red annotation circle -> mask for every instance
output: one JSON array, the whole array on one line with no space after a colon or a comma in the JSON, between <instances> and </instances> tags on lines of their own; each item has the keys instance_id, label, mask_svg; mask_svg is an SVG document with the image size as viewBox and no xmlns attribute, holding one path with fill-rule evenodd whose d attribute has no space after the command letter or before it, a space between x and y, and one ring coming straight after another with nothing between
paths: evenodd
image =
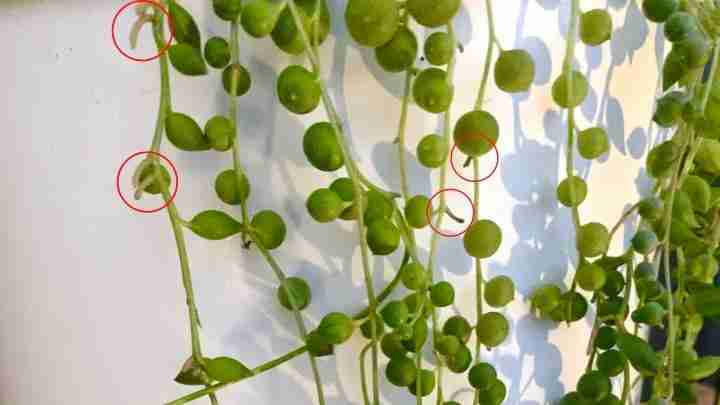
<instances>
[{"instance_id":1,"label":"red annotation circle","mask_svg":"<svg viewBox=\"0 0 720 405\"><path fill-rule=\"evenodd\" d=\"M430 226L432 230L442 236L449 237L456 237L465 233L475 220L476 216L476 210L471 198L468 194L461 190L454 188L444 188L434 193L430 198L426 207L426 215ZM472 210L472 217L470 221L467 221L468 225L460 231L455 233L448 232L444 232L436 228L432 220L432 201L443 192L455 192L461 194L468 202Z\"/></svg>"},{"instance_id":2,"label":"red annotation circle","mask_svg":"<svg viewBox=\"0 0 720 405\"><path fill-rule=\"evenodd\" d=\"M152 213L157 212L165 208L174 200L179 188L179 176L175 166L168 158L159 152L149 151L141 151L134 153L124 160L118 169L116 175L116 190L123 203L135 211L143 213ZM175 185L170 197L161 207L153 209L143 209L132 204L123 194L120 185L120 178L123 170L130 160L141 155L155 155L159 157L169 165L175 178Z\"/></svg>"},{"instance_id":3,"label":"red annotation circle","mask_svg":"<svg viewBox=\"0 0 720 405\"><path fill-rule=\"evenodd\" d=\"M158 2L151 0L133 0L123 5L115 14L112 20L111 29L111 33L113 44L120 54L129 59L138 62L147 62L158 58L168 50L175 35L174 27L169 12ZM128 8L134 5L138 5L140 4L148 4L160 10L165 15L168 22L170 33L169 39L162 49L156 54L150 57L144 58L135 57L124 51L118 42L116 34L116 27L119 16Z\"/></svg>"},{"instance_id":4,"label":"red annotation circle","mask_svg":"<svg viewBox=\"0 0 720 405\"><path fill-rule=\"evenodd\" d=\"M453 158L455 152L457 148L457 144L453 144L450 154L450 164L452 169L457 176L464 180L469 182L478 183L486 180L492 176L496 171L499 165L500 159L499 151L495 142L491 139L483 134L475 134L480 137L485 141L491 145L495 153L496 161L490 173L483 177L478 179L467 177L462 175L456 166Z\"/></svg>"}]
</instances>

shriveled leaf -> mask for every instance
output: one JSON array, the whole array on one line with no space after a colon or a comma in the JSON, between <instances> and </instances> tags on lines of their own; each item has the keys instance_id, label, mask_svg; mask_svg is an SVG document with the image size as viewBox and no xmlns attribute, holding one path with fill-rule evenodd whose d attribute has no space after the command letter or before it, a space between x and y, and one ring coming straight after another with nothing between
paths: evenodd
<instances>
[{"instance_id":1,"label":"shriveled leaf","mask_svg":"<svg viewBox=\"0 0 720 405\"><path fill-rule=\"evenodd\" d=\"M182 368L174 380L177 383L185 385L205 385L209 379L208 377L200 365L195 362L191 355L184 363Z\"/></svg>"}]
</instances>

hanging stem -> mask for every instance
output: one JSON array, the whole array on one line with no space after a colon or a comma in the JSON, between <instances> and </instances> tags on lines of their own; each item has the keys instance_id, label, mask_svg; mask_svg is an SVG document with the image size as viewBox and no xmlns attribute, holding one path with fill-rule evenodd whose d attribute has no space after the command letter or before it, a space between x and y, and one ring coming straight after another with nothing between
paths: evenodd
<instances>
[{"instance_id":1,"label":"hanging stem","mask_svg":"<svg viewBox=\"0 0 720 405\"><path fill-rule=\"evenodd\" d=\"M181 270L182 281L186 297L190 327L192 359L197 364L204 364L199 335L199 328L200 322L193 288L188 256L182 226L182 221L175 205L172 201L167 186L162 191L163 200L167 202L167 210L176 243ZM171 112L171 98L167 55L163 54L159 57L161 77L161 94L156 124L151 147L152 152L158 152L161 144L166 116ZM157 49L161 50L165 45L165 41L163 29L164 25L164 17L162 12L156 8L153 19L153 34ZM161 178L160 165L155 165L155 178ZM213 405L217 405L217 399L213 393L209 393L210 400ZM157 160L156 154L150 154L148 159Z\"/></svg>"},{"instance_id":2,"label":"hanging stem","mask_svg":"<svg viewBox=\"0 0 720 405\"><path fill-rule=\"evenodd\" d=\"M476 324L478 324L483 313L483 278L481 262L479 258L474 258L475 266L476 307L477 319ZM479 182L474 182L474 194L473 199L476 212L476 217L479 210L480 195L479 188ZM475 365L481 362L482 345L479 339L476 339L475 350ZM478 158L473 158L473 169L475 178L479 178L479 167ZM480 398L479 391L476 390L472 404L477 405Z\"/></svg>"},{"instance_id":3,"label":"hanging stem","mask_svg":"<svg viewBox=\"0 0 720 405\"><path fill-rule=\"evenodd\" d=\"M413 73L410 68L405 74L405 81L403 97L401 106L400 121L398 127L398 133L397 137L398 141L398 151L400 179L402 195L406 202L409 198L409 189L407 177L405 150L405 137L407 117L411 86Z\"/></svg>"},{"instance_id":4,"label":"hanging stem","mask_svg":"<svg viewBox=\"0 0 720 405\"><path fill-rule=\"evenodd\" d=\"M229 108L229 117L235 132L235 136L232 143L233 167L237 184L241 184L244 174L240 162L239 141L239 129L237 123L237 101L235 96L231 94L228 98ZM272 269L280 285L282 286L286 285L286 275L268 250L263 247L258 238L253 232L243 232L243 243L247 247L247 239L250 238ZM230 40L231 64L239 63L239 25L237 21L230 22ZM325 401L322 383L316 359L312 354L308 353L308 356L320 405L324 405ZM304 341L307 334L307 329L301 313L296 302L294 295L287 293L293 314L300 336ZM249 224L249 217L246 200L242 200L240 204L241 206L243 224ZM232 79L231 88L235 88L237 78L233 75Z\"/></svg>"},{"instance_id":5,"label":"hanging stem","mask_svg":"<svg viewBox=\"0 0 720 405\"><path fill-rule=\"evenodd\" d=\"M495 31L494 19L491 0L485 0L488 25L488 40L481 84L478 93L475 105L475 110L481 110L489 77L490 69L494 47L495 43L499 45Z\"/></svg>"},{"instance_id":6,"label":"hanging stem","mask_svg":"<svg viewBox=\"0 0 720 405\"><path fill-rule=\"evenodd\" d=\"M357 217L357 232L360 245L364 278L369 304L370 317L375 319L377 305L369 263L369 256L367 243L365 237L365 229L363 215L364 209L361 182L357 173L359 173L352 158L334 106L329 96L325 82L322 78L321 65L317 54L313 50L313 44L309 38L294 1L289 1L287 4L304 45L306 54L317 77L318 83L321 89L321 94L324 107L335 132L338 136L339 143L348 174L353 184L355 199L354 203L360 213ZM371 324L372 346L372 359L373 405L379 405L378 356L378 338L374 320Z\"/></svg>"}]
</instances>

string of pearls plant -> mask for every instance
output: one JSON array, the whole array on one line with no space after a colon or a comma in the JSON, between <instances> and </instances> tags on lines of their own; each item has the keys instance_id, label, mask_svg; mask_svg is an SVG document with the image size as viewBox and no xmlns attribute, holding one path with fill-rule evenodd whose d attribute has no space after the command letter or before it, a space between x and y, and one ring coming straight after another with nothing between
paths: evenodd
<instances>
[{"instance_id":1,"label":"string of pearls plant","mask_svg":"<svg viewBox=\"0 0 720 405\"><path fill-rule=\"evenodd\" d=\"M437 405L459 405L443 393L443 373L465 374L474 393L473 404L500 405L508 391L492 364L482 361L482 348L492 349L506 340L510 325L500 310L515 298L514 282L507 275L484 280L481 260L492 257L502 244L502 231L494 221L480 216L480 184L473 183L474 214L463 237L464 248L475 264L476 320L445 313L456 297L453 285L438 280L437 251L440 234L432 233L427 260L420 257L415 233L441 228L445 219L464 222L450 211L441 192L434 207L427 195L413 194L406 167L406 129L411 103L442 120L442 132L423 136L415 150L420 165L437 172L438 191L445 188L452 143L467 157L466 163L479 178L479 161L500 139L500 127L492 112L482 109L492 68L495 86L508 93L528 92L536 73L533 59L524 49L503 49L495 31L492 0L485 0L488 34L484 65L475 105L453 120L454 72L460 51L452 22L460 7L460 0L347 0L344 16L346 28L357 45L374 49L376 63L388 74L405 75L396 136L400 191L387 190L367 179L350 148L347 129L327 90L319 48L332 30L327 0L212 0L215 16L228 23L229 38L214 37L202 42L199 28L188 9L175 0L166 0L174 34L174 44L159 58L162 91L151 151L158 152L164 139L183 152L232 152L233 165L214 178L215 191L228 210L206 210L185 221L170 198L170 174L153 153L138 166L133 181L138 199L145 193L164 198L178 250L189 318L191 352L174 381L201 388L165 405L178 405L206 397L217 405L216 393L229 385L240 383L304 354L310 361L319 405L326 404L318 363L358 331L368 341L359 353L362 401L366 405L380 405L380 377L407 391L417 404L434 392ZM642 9L649 20L664 24L665 37L674 44L663 65L663 91L652 120L661 127L674 129L672 137L650 149L646 170L656 181L655 194L634 204L610 231L598 222L581 222L578 206L587 198L587 183L574 172L575 147L584 159L597 159L609 151L608 135L600 126L578 130L573 113L588 94L588 81L573 65L577 38L589 46L600 46L612 35L612 19L604 9L581 11L579 0L571 0L564 68L552 86L553 101L567 112L566 178L557 186L557 201L571 209L577 250L577 266L570 289L551 284L539 286L531 296L532 311L541 317L568 324L584 318L591 303L597 306L586 373L579 378L576 390L562 397L562 404L626 404L631 398L631 366L643 376L655 378L653 401L665 398L674 403L694 403L691 383L720 369L720 357L698 357L692 348L704 317L720 316L720 290L711 283L718 270L717 258L720 239L720 189L714 182L720 173L720 83L716 82L720 28L720 10L711 1L645 0ZM278 102L294 115L309 114L322 104L327 120L311 124L303 135L303 151L311 166L324 173L343 173L308 195L304 206L312 220L332 226L335 221L352 221L356 230L368 303L355 314L331 312L309 329L302 312L312 302L311 286L300 277L288 277L271 251L281 247L288 232L282 216L271 210L249 211L251 184L242 164L243 154L237 100L252 88L251 74L239 61L240 50L251 47L253 38L269 37L282 53L305 56L307 63L286 66L276 80ZM299 336L297 348L252 369L228 356L204 357L201 347L200 324L184 238L185 229L211 241L239 236L243 249L256 249L264 258L278 282L277 299L294 316ZM169 63L181 74L197 77L217 68L227 97L228 112L209 118L204 127L171 106ZM370 267L370 256L389 256L402 246L404 253L392 280L376 293ZM638 212L642 220L630 247L619 256L607 255L610 242L623 221ZM133 43L143 23L151 23L158 50L165 46L163 12L140 10ZM666 349L657 354L642 336L639 325L665 327L669 333ZM611 378L622 374L622 394L614 396ZM433 29L420 47L416 30ZM402 299L387 300L402 287L406 290ZM433 362L424 365L424 349L431 351ZM702 69L709 61L711 73L703 80ZM671 255L676 260L676 270L670 270ZM636 327L627 329L628 314ZM249 36L241 45L241 29ZM655 277L661 269L664 284ZM468 346L474 334L474 352Z\"/></svg>"}]
</instances>

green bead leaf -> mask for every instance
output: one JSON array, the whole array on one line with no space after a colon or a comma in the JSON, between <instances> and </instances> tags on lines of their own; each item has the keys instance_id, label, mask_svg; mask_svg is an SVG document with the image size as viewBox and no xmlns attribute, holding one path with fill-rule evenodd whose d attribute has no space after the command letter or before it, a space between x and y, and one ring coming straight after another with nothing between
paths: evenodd
<instances>
[{"instance_id":1,"label":"green bead leaf","mask_svg":"<svg viewBox=\"0 0 720 405\"><path fill-rule=\"evenodd\" d=\"M206 364L206 371L211 378L222 383L238 381L249 377L253 376L253 372L240 362L230 357L219 357L208 360Z\"/></svg>"},{"instance_id":2,"label":"green bead leaf","mask_svg":"<svg viewBox=\"0 0 720 405\"><path fill-rule=\"evenodd\" d=\"M191 230L200 237L211 240L221 240L241 232L242 228L242 224L237 221L227 214L221 211L215 210L208 210L198 214L191 220L189 225Z\"/></svg>"},{"instance_id":3,"label":"green bead leaf","mask_svg":"<svg viewBox=\"0 0 720 405\"><path fill-rule=\"evenodd\" d=\"M209 379L202 367L194 361L192 356L186 360L179 374L175 377L174 381L180 384L187 385L205 385L209 380Z\"/></svg>"},{"instance_id":4,"label":"green bead leaf","mask_svg":"<svg viewBox=\"0 0 720 405\"><path fill-rule=\"evenodd\" d=\"M669 89L683 77L687 73L688 69L683 57L677 51L675 52L671 51L668 55L663 65L662 76L662 83L663 91L667 91Z\"/></svg>"},{"instance_id":5,"label":"green bead leaf","mask_svg":"<svg viewBox=\"0 0 720 405\"><path fill-rule=\"evenodd\" d=\"M186 43L181 43L179 44L174 44L169 48L168 53L171 63L176 70L183 74L191 76L197 76L207 74L207 68L200 49Z\"/></svg>"},{"instance_id":6,"label":"green bead leaf","mask_svg":"<svg viewBox=\"0 0 720 405\"><path fill-rule=\"evenodd\" d=\"M169 11L176 41L182 44L187 44L198 49L201 47L201 38L199 30L191 14L185 9L179 5L176 1L171 1L169 7Z\"/></svg>"}]
</instances>

